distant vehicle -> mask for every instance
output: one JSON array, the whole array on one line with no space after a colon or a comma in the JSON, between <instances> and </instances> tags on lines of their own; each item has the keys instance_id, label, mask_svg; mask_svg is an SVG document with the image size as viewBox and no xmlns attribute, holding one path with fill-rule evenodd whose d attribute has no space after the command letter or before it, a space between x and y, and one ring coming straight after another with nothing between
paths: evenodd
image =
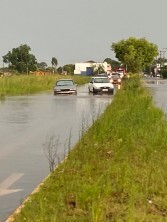
<instances>
[{"instance_id":1,"label":"distant vehicle","mask_svg":"<svg viewBox=\"0 0 167 222\"><path fill-rule=\"evenodd\" d=\"M160 79L161 76L159 72L158 74L157 72L156 77L159 77Z\"/></svg>"},{"instance_id":2,"label":"distant vehicle","mask_svg":"<svg viewBox=\"0 0 167 222\"><path fill-rule=\"evenodd\" d=\"M77 86L73 80L71 79L60 79L56 81L53 91L54 91L54 95L61 94L75 94L76 96L77 92Z\"/></svg>"},{"instance_id":3,"label":"distant vehicle","mask_svg":"<svg viewBox=\"0 0 167 222\"><path fill-rule=\"evenodd\" d=\"M101 73L96 76L103 77L108 77L107 73Z\"/></svg>"},{"instance_id":4,"label":"distant vehicle","mask_svg":"<svg viewBox=\"0 0 167 222\"><path fill-rule=\"evenodd\" d=\"M145 77L149 77L148 73L143 73L144 78Z\"/></svg>"},{"instance_id":5,"label":"distant vehicle","mask_svg":"<svg viewBox=\"0 0 167 222\"><path fill-rule=\"evenodd\" d=\"M110 81L108 77L98 76L94 77L92 77L88 85L88 89L90 93L91 91L93 94L100 93L104 93L113 94L114 92L114 86Z\"/></svg>"},{"instance_id":6,"label":"distant vehicle","mask_svg":"<svg viewBox=\"0 0 167 222\"><path fill-rule=\"evenodd\" d=\"M121 79L125 74L126 76L126 69L122 67L116 67L115 70L115 72L119 73L121 75Z\"/></svg>"},{"instance_id":7,"label":"distant vehicle","mask_svg":"<svg viewBox=\"0 0 167 222\"><path fill-rule=\"evenodd\" d=\"M122 80L119 73L115 72L114 72L109 76L111 77L109 77L112 84L120 85L122 81Z\"/></svg>"}]
</instances>

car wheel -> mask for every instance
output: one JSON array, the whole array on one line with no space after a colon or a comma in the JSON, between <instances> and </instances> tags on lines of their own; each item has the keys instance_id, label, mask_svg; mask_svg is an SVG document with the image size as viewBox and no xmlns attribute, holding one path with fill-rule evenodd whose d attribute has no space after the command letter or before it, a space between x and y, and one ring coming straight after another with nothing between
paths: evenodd
<instances>
[{"instance_id":1,"label":"car wheel","mask_svg":"<svg viewBox=\"0 0 167 222\"><path fill-rule=\"evenodd\" d=\"M97 92L93 87L93 94L96 94Z\"/></svg>"},{"instance_id":2,"label":"car wheel","mask_svg":"<svg viewBox=\"0 0 167 222\"><path fill-rule=\"evenodd\" d=\"M56 95L56 92L54 92L54 95Z\"/></svg>"},{"instance_id":3,"label":"car wheel","mask_svg":"<svg viewBox=\"0 0 167 222\"><path fill-rule=\"evenodd\" d=\"M110 89L108 93L112 95L114 94L114 89Z\"/></svg>"}]
</instances>

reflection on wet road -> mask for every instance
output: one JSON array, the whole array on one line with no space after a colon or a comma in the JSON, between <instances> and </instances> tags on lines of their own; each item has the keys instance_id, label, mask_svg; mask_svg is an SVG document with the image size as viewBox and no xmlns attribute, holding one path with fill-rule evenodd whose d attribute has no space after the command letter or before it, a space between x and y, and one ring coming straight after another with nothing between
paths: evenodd
<instances>
[{"instance_id":1,"label":"reflection on wet road","mask_svg":"<svg viewBox=\"0 0 167 222\"><path fill-rule=\"evenodd\" d=\"M34 189L49 173L49 164L44 152L44 145L48 137L55 135L59 138L58 155L63 156L65 151L65 147L67 144L70 136L70 143L71 147L77 142L81 133L83 125L86 127L90 126L93 120L104 111L105 107L112 101L113 96L109 95L98 95L94 96L88 93L87 85L78 87L78 96L54 96L52 92L44 93L35 95L10 97L0 102L0 185L0 221L3 222L12 212Z\"/></svg>"},{"instance_id":2,"label":"reflection on wet road","mask_svg":"<svg viewBox=\"0 0 167 222\"><path fill-rule=\"evenodd\" d=\"M146 85L150 90L153 96L153 100L158 107L162 109L166 114L167 112L167 81L166 79L154 78L147 78L149 79L145 79L146 83Z\"/></svg>"}]
</instances>

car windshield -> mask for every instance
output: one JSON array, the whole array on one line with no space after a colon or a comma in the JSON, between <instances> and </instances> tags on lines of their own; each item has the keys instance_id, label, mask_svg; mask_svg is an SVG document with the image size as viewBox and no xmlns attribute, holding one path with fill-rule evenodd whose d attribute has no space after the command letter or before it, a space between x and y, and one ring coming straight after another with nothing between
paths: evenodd
<instances>
[{"instance_id":1,"label":"car windshield","mask_svg":"<svg viewBox=\"0 0 167 222\"><path fill-rule=\"evenodd\" d=\"M94 83L109 83L109 79L107 78L95 78L94 81Z\"/></svg>"},{"instance_id":2,"label":"car windshield","mask_svg":"<svg viewBox=\"0 0 167 222\"><path fill-rule=\"evenodd\" d=\"M125 72L122 70L118 70L118 73L123 74Z\"/></svg>"},{"instance_id":3,"label":"car windshield","mask_svg":"<svg viewBox=\"0 0 167 222\"><path fill-rule=\"evenodd\" d=\"M98 74L97 76L101 77L105 77L109 76L105 73L100 73L102 74Z\"/></svg>"},{"instance_id":4,"label":"car windshield","mask_svg":"<svg viewBox=\"0 0 167 222\"><path fill-rule=\"evenodd\" d=\"M117 73L113 74L110 76L113 77L119 78L119 74Z\"/></svg>"},{"instance_id":5,"label":"car windshield","mask_svg":"<svg viewBox=\"0 0 167 222\"><path fill-rule=\"evenodd\" d=\"M61 81L57 81L56 85L59 86L70 86L74 85L74 82L71 80L59 80Z\"/></svg>"}]
</instances>

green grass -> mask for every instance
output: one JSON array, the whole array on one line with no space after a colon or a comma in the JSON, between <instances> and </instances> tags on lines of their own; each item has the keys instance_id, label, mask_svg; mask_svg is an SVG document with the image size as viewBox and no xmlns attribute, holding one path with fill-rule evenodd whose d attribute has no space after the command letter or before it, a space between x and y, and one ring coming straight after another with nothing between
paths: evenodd
<instances>
[{"instance_id":1,"label":"green grass","mask_svg":"<svg viewBox=\"0 0 167 222\"><path fill-rule=\"evenodd\" d=\"M67 160L60 164L52 174L48 177L40 188L40 191L32 195L30 199L26 202L19 215L15 215L15 222L21 222L25 221L32 222L122 222L163 222L167 221L167 175L166 171L167 167L167 126L164 114L161 110L155 107L149 93L143 86L137 75L124 82L122 89L118 91L112 103L106 109L104 113L93 124L87 131L78 143L69 153Z\"/></svg>"},{"instance_id":2,"label":"green grass","mask_svg":"<svg viewBox=\"0 0 167 222\"><path fill-rule=\"evenodd\" d=\"M56 80L62 78L70 78L74 79L77 84L81 84L86 83L88 82L90 77L83 76L79 76L71 75L73 76L65 75L67 76L61 75L48 75L44 76L26 75L21 75L19 76L1 77L0 80L0 97L1 99L5 97L6 96L17 95L30 94L44 91L53 89L53 86Z\"/></svg>"}]
</instances>

